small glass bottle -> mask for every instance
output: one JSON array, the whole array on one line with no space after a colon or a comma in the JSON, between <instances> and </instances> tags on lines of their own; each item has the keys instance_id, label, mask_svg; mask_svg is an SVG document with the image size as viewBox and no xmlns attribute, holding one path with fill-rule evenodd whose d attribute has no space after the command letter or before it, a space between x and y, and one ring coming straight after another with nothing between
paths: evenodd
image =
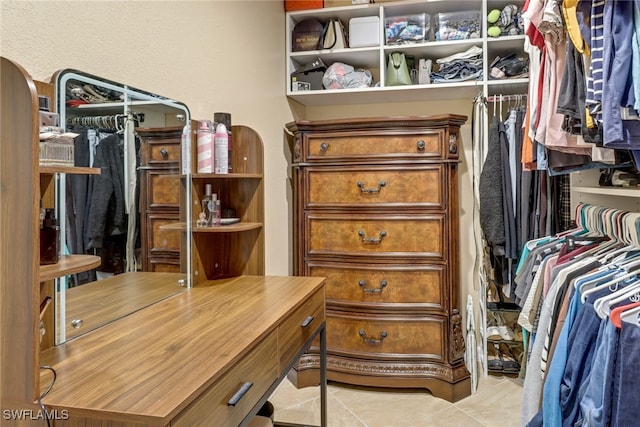
<instances>
[{"instance_id":1,"label":"small glass bottle","mask_svg":"<svg viewBox=\"0 0 640 427\"><path fill-rule=\"evenodd\" d=\"M218 196L214 195L214 209L215 213L214 218L214 225L216 226L220 226L221 224L221 201L216 197Z\"/></svg>"},{"instance_id":2,"label":"small glass bottle","mask_svg":"<svg viewBox=\"0 0 640 427\"><path fill-rule=\"evenodd\" d=\"M212 202L213 198L211 184L205 184L205 194L202 198L201 203L202 210L199 216L197 223L197 227L205 227L211 225L212 211L213 206Z\"/></svg>"}]
</instances>

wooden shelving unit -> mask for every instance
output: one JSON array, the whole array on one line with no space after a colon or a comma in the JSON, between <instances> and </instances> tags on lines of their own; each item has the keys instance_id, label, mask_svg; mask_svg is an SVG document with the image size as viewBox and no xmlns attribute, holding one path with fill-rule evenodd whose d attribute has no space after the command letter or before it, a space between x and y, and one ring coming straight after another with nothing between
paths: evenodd
<instances>
[{"instance_id":1,"label":"wooden shelving unit","mask_svg":"<svg viewBox=\"0 0 640 427\"><path fill-rule=\"evenodd\" d=\"M260 136L252 129L246 126L232 126L232 174L195 173L187 177L183 175L183 181L191 183L191 213L191 219L183 218L182 222L176 224L163 226L163 229L178 229L186 231L190 228L192 248L191 252L193 285L195 286L207 280L246 275L265 275L264 247L264 217L263 146ZM200 212L201 198L205 193L205 184L211 184L212 190L221 201L222 209L231 209L236 213L232 216L240 219L240 223L210 227L196 228L195 224ZM181 197L181 201L186 201L187 197Z\"/></svg>"}]
</instances>

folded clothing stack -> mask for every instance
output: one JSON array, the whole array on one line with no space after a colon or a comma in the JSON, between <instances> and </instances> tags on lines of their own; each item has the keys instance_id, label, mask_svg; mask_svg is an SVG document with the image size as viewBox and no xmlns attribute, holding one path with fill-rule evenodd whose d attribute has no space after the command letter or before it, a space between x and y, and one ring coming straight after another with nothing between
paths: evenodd
<instances>
[{"instance_id":1,"label":"folded clothing stack","mask_svg":"<svg viewBox=\"0 0 640 427\"><path fill-rule=\"evenodd\" d=\"M469 80L475 80L482 79L483 73L482 56L483 50L479 47L473 46L463 52L458 53L442 58L435 60L438 65L438 71L431 72L431 81L434 83L459 82Z\"/></svg>"}]
</instances>

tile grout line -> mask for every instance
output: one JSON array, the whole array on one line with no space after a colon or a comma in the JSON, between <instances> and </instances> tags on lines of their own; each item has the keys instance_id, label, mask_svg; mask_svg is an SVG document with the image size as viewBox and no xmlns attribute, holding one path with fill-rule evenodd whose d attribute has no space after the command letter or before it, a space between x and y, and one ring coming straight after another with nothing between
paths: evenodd
<instances>
[{"instance_id":1,"label":"tile grout line","mask_svg":"<svg viewBox=\"0 0 640 427\"><path fill-rule=\"evenodd\" d=\"M336 396L334 394L333 398L344 408L350 413L361 423L363 427L368 427L368 424L363 421L356 413L343 402Z\"/></svg>"},{"instance_id":2,"label":"tile grout line","mask_svg":"<svg viewBox=\"0 0 640 427\"><path fill-rule=\"evenodd\" d=\"M492 427L484 421L481 420L472 414L468 412L464 409L463 408L455 407L455 408L463 413L467 416L478 422L481 425L485 427Z\"/></svg>"}]
</instances>

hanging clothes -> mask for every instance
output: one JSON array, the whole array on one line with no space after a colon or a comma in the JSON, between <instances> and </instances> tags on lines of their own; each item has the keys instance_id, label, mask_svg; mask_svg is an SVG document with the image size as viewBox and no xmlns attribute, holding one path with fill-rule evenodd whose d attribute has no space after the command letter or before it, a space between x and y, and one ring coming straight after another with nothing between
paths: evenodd
<instances>
[{"instance_id":1,"label":"hanging clothes","mask_svg":"<svg viewBox=\"0 0 640 427\"><path fill-rule=\"evenodd\" d=\"M620 355L621 333L612 324L612 308L627 304L640 301L640 246L636 221L640 220L640 214L587 205L579 205L576 216L577 228L558 237L533 242L533 249L523 254L521 278L532 275L532 264L540 267L536 272L537 287L532 287L523 295L526 304L540 294L540 310L522 310L518 322L532 332L533 342L528 354L521 412L521 426L632 425L627 410L619 403L636 401L640 395L637 385L615 370L619 362L638 367L639 358L629 351ZM640 330L637 314L633 319L635 329ZM547 254L543 261L537 262L544 250ZM637 352L639 346L634 343L628 346ZM637 331L630 329L625 334L633 335Z\"/></svg>"}]
</instances>

